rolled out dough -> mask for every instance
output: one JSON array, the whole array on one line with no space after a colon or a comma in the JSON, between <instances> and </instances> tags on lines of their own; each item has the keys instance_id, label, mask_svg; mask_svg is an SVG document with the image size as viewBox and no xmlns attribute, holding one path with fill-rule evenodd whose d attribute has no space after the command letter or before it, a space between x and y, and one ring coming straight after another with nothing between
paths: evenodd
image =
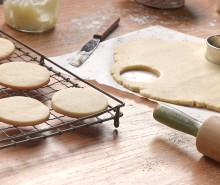
<instances>
[{"instance_id":1,"label":"rolled out dough","mask_svg":"<svg viewBox=\"0 0 220 185\"><path fill-rule=\"evenodd\" d=\"M111 68L111 73L113 77L118 83L131 90L139 93L145 97L165 102L182 105L190 106L203 107L220 112L220 65L213 64L206 60L205 56L206 44L204 43L196 43L180 41L168 41L156 39L141 38L139 39L122 43L115 48L115 62ZM121 74L126 71L137 70L136 69L149 71L154 73L159 77L154 80L143 82L133 82L122 78Z\"/></svg>"}]
</instances>

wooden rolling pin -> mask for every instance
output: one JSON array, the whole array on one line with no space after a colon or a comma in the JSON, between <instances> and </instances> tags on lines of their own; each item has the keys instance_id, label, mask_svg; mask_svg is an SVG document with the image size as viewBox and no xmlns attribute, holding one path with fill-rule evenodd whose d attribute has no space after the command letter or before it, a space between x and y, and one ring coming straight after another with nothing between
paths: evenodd
<instances>
[{"instance_id":1,"label":"wooden rolling pin","mask_svg":"<svg viewBox=\"0 0 220 185\"><path fill-rule=\"evenodd\" d=\"M175 129L186 133L196 137L196 146L199 152L210 158L220 162L220 117L214 116L210 117L202 123L197 120L178 110L174 108L168 106L162 105L158 105L154 110L153 115L155 119L156 120L170 127Z\"/></svg>"}]
</instances>

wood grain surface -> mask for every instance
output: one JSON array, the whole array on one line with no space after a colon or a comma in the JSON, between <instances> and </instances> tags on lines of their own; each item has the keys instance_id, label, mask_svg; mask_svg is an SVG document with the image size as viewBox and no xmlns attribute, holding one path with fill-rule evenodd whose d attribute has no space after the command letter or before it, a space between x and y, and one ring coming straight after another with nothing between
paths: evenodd
<instances>
[{"instance_id":1,"label":"wood grain surface","mask_svg":"<svg viewBox=\"0 0 220 185\"><path fill-rule=\"evenodd\" d=\"M120 120L120 125L118 129L114 128L112 121L103 124L85 128L37 142L6 149L0 151L0 184L9 185L19 184L23 185L36 184L63 184L127 184L180 184L201 185L220 184L220 164L202 156L196 149L194 137L178 132L160 124L153 119L152 112L156 104L149 100L103 85L98 84L93 81L92 83L123 100L127 104L122 110L124 115ZM0 8L0 29L12 35L47 56L54 56L64 54L78 49L91 38L97 27L111 14L119 14L121 18L120 25L108 38L112 38L133 31L155 25L160 25L203 38L220 33L220 15L217 11L217 1L186 0L184 8L170 10L150 8L142 5L133 0L111 0L107 1L99 0L90 1L72 0L62 0L57 24L54 30L40 34L28 34L13 30L5 24L2 5Z\"/></svg>"}]
</instances>

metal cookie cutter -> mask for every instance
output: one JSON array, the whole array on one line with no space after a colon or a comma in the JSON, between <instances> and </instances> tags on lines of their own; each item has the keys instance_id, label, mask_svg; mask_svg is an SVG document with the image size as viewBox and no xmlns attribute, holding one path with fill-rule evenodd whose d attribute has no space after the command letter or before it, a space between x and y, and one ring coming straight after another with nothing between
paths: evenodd
<instances>
[{"instance_id":1,"label":"metal cookie cutter","mask_svg":"<svg viewBox=\"0 0 220 185\"><path fill-rule=\"evenodd\" d=\"M215 36L211 36L207 38L206 42L207 46L206 51L206 59L211 62L217 64L219 64L220 66L220 35L213 35Z\"/></svg>"}]
</instances>

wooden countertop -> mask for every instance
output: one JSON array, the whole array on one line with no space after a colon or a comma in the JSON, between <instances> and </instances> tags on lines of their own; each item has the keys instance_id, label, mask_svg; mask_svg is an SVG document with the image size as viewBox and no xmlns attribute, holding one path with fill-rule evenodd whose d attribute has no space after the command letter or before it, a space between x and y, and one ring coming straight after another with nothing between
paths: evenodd
<instances>
[{"instance_id":1,"label":"wooden countertop","mask_svg":"<svg viewBox=\"0 0 220 185\"><path fill-rule=\"evenodd\" d=\"M125 102L126 106L122 110L124 115L120 120L120 127L116 130L111 122L76 131L47 139L34 145L24 145L13 148L4 149L0 151L1 160L0 171L0 180L1 184L9 185L20 184L70 184L190 184L194 185L215 184L220 184L220 165L217 163L201 155L196 149L194 137L175 131L164 126L155 121L152 116L152 111L156 104L146 99L103 85L96 84L108 92L116 96ZM48 56L52 56L64 54L79 49L92 35L96 28L109 14L116 13L121 16L121 20L120 25L109 38L154 25L160 25L193 35L204 38L210 35L219 34L220 28L220 14L216 11L217 7L217 1L186 0L185 7L172 10L163 10L146 7L133 0L111 0L107 1L97 0L91 1L69 0L62 0L59 16L56 28L52 31L40 34L29 34L16 31L8 27L4 22L4 18L2 6L0 6L0 29L10 34L44 54Z\"/></svg>"}]
</instances>

